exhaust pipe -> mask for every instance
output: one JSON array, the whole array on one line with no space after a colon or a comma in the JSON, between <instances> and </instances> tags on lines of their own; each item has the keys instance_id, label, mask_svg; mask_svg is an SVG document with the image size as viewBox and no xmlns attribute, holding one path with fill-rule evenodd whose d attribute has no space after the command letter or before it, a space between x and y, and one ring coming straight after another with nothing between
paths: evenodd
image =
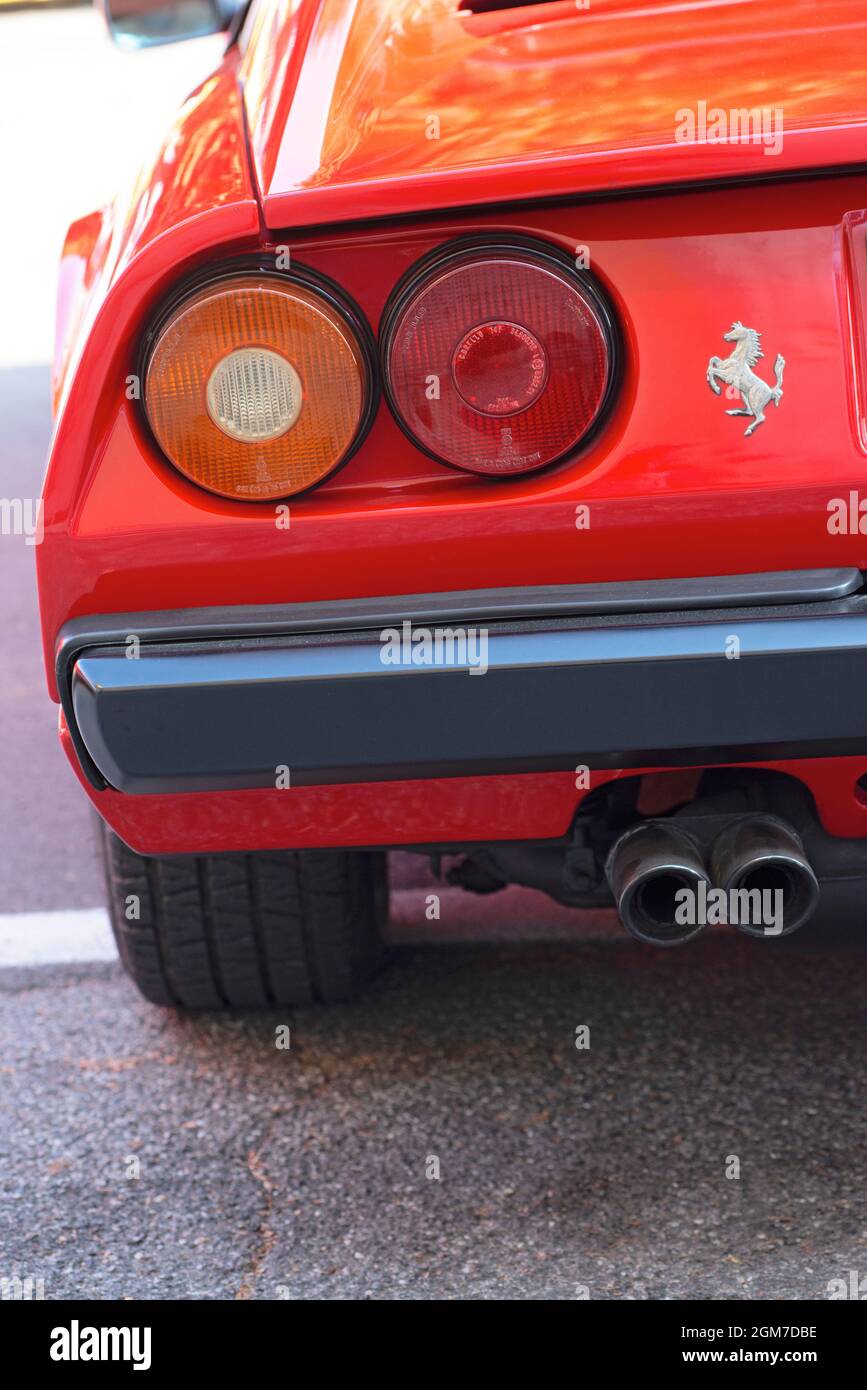
<instances>
[{"instance_id":1,"label":"exhaust pipe","mask_svg":"<svg viewBox=\"0 0 867 1390\"><path fill-rule=\"evenodd\" d=\"M622 922L635 937L645 943L662 946L682 944L696 936L703 928L703 923L682 924L675 919L678 907L677 893L686 888L698 895L702 882L708 890L712 885L697 847L686 834L670 825L657 822L645 822L629 829L614 843L606 864L606 875Z\"/></svg>"},{"instance_id":2,"label":"exhaust pipe","mask_svg":"<svg viewBox=\"0 0 867 1390\"><path fill-rule=\"evenodd\" d=\"M820 892L818 880L806 857L800 837L788 823L774 816L765 815L745 818L733 822L717 835L711 854L711 870L715 884L726 891L729 902L729 920L742 931L753 937L789 935L806 922L817 906ZM765 905L782 903L782 920L768 923ZM766 899L767 892L783 896ZM739 892L738 899L731 899L732 892Z\"/></svg>"}]
</instances>

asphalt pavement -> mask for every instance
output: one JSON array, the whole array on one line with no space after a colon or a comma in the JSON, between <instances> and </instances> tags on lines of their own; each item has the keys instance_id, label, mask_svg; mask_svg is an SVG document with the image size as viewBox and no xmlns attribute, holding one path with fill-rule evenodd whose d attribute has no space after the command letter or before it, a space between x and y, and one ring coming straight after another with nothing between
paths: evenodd
<instances>
[{"instance_id":1,"label":"asphalt pavement","mask_svg":"<svg viewBox=\"0 0 867 1390\"><path fill-rule=\"evenodd\" d=\"M29 963L25 940L36 911L48 913L61 934L75 909L99 908L102 898L86 803L60 751L41 666L31 548L21 536L0 538L0 728L0 925L26 946L0 970L0 1278L34 1279L47 1299L579 1298L823 1298L831 1280L867 1273L867 1129L864 1118L866 921L833 913L793 941L756 942L717 928L682 950L654 951L628 940L609 914L566 913L526 890L479 899L445 891L440 923L425 920L428 870L412 856L395 856L393 944L386 970L363 1000L351 1006L258 1016L182 1017L144 1004L111 959ZM36 247L11 286L0 359L0 493L36 496L50 430L46 330L27 312L29 283L37 304L63 209L24 166L38 207ZM97 42L87 11L0 16L0 90L23 90L29 68L55 91L64 143L35 148L47 171L100 137L92 121L114 56ZM139 57L177 84L186 73L169 50ZM89 92L83 116L70 104L69 53L75 53L75 83ZM124 129L111 131L111 160L123 159ZM189 83L201 58L191 45ZM108 153L95 172L108 178Z\"/></svg>"}]
</instances>

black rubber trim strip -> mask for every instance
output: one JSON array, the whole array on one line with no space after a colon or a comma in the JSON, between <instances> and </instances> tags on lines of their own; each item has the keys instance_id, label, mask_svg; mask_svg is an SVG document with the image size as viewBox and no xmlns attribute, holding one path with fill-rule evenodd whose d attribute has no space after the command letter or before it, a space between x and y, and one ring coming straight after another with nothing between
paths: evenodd
<instances>
[{"instance_id":1,"label":"black rubber trim strip","mask_svg":"<svg viewBox=\"0 0 867 1390\"><path fill-rule=\"evenodd\" d=\"M394 625L408 620L434 622L465 622L586 615L617 620L617 615L668 613L670 621L684 620L693 610L841 601L861 587L862 575L856 568L841 568L677 579L445 592L280 605L231 606L90 616L68 622L59 633L55 656L57 684L69 731L84 773L98 790L106 785L81 738L72 706L70 673L80 652L104 643L125 644L131 635L143 643L155 641L192 641L209 638L227 641L299 633L328 633Z\"/></svg>"},{"instance_id":2,"label":"black rubber trim strip","mask_svg":"<svg viewBox=\"0 0 867 1390\"><path fill-rule=\"evenodd\" d=\"M75 660L72 684L72 717L93 762L111 785L130 794L273 787L278 766L290 768L292 786L302 786L591 768L684 765L867 753L867 598L847 599L827 604L717 611L701 617L657 613L639 621L596 617L487 626L484 676L467 662L429 666L383 664L381 631L143 644L139 660L127 660L122 647L89 648ZM739 657L730 660L732 635L737 637Z\"/></svg>"},{"instance_id":3,"label":"black rubber trim strip","mask_svg":"<svg viewBox=\"0 0 867 1390\"><path fill-rule=\"evenodd\" d=\"M105 641L123 642L131 634L143 641L255 635L309 631L332 632L399 623L404 620L499 620L560 615L628 614L834 601L855 593L863 584L858 568L842 568L658 580L454 591L274 605L224 606L90 616L69 621L61 631L56 650L58 673L82 647Z\"/></svg>"}]
</instances>

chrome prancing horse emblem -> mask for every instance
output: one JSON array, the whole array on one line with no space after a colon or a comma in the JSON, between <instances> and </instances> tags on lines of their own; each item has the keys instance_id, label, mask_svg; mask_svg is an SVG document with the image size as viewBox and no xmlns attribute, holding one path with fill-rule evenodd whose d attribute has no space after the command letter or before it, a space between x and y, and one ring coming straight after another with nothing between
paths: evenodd
<instances>
[{"instance_id":1,"label":"chrome prancing horse emblem","mask_svg":"<svg viewBox=\"0 0 867 1390\"><path fill-rule=\"evenodd\" d=\"M764 355L760 345L760 332L743 326L738 320L723 337L726 342L735 343L735 348L725 360L713 355L708 362L707 381L715 395L721 394L720 381L734 387L741 395L744 407L727 410L727 415L755 417L745 431L745 436L749 436L765 421L764 409L771 401L777 407L783 394L782 384L785 360L781 354L777 355L774 366L776 386L771 388L752 370L758 360Z\"/></svg>"}]
</instances>

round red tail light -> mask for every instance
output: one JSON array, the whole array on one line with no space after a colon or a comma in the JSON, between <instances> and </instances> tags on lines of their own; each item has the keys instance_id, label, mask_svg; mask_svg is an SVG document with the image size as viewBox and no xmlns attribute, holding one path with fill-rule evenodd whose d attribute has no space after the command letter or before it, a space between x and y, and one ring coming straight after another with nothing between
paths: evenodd
<instances>
[{"instance_id":1,"label":"round red tail light","mask_svg":"<svg viewBox=\"0 0 867 1390\"><path fill-rule=\"evenodd\" d=\"M459 248L438 258L410 280L386 316L382 334L386 388L392 408L406 431L427 453L448 464L483 475L513 475L533 471L573 453L599 418L610 391L613 372L613 327L606 305L590 282L553 254L521 246Z\"/></svg>"}]
</instances>

